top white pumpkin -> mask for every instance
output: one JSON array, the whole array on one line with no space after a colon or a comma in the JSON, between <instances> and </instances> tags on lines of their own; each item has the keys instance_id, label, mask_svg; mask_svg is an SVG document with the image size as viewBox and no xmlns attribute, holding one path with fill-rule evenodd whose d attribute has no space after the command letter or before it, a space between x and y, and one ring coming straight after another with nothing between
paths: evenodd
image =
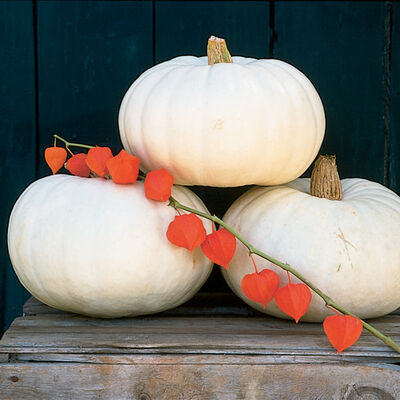
<instances>
[{"instance_id":1,"label":"top white pumpkin","mask_svg":"<svg viewBox=\"0 0 400 400\"><path fill-rule=\"evenodd\" d=\"M132 85L124 96L119 113L119 126L121 139L125 149L139 157L142 165L148 170L166 168L179 184L225 187L253 184L270 185L285 183L301 175L313 161L318 152L324 136L325 124L323 105L317 92L307 77L294 67L282 61L272 59L262 60L233 56L233 63L221 63L208 66L207 57L181 56L157 65L143 73Z\"/></svg>"}]
</instances>

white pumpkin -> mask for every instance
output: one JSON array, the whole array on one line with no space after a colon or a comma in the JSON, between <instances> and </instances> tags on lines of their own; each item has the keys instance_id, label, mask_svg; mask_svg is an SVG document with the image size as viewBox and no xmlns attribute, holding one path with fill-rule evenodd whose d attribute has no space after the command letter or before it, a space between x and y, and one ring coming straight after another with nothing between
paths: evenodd
<instances>
[{"instance_id":1,"label":"white pumpkin","mask_svg":"<svg viewBox=\"0 0 400 400\"><path fill-rule=\"evenodd\" d=\"M224 221L235 229L255 247L275 258L290 265L340 305L362 318L369 318L381 316L391 312L400 306L400 198L393 192L379 184L362 179L342 179L343 199L339 201L311 196L309 191L310 179L299 179L286 185L263 188L254 188L242 195L229 209L224 217ZM258 310L278 317L287 318L277 307L272 300L265 310L260 304L248 300L241 291L241 281L244 275L255 272L247 251L243 245L239 245L228 271L223 270L223 274L227 282L234 292L246 302ZM314 294L308 311L301 320L319 322L332 313L326 308L323 300ZM259 257L255 256L259 271L266 268L274 270L278 273L282 285L287 284L288 279L285 271ZM292 276L292 283L299 283L298 279Z\"/></svg>"},{"instance_id":2,"label":"white pumpkin","mask_svg":"<svg viewBox=\"0 0 400 400\"><path fill-rule=\"evenodd\" d=\"M166 204L146 199L142 182L131 185L117 185L110 180L81 178L67 175L54 175L36 181L27 188L15 204L10 217L8 232L8 244L11 261L19 280L31 294L46 304L59 309L99 317L117 317L156 313L179 305L193 296L206 280L213 266L197 247L192 253L169 243L166 237L167 227L176 214L174 209ZM206 208L199 198L186 188L175 186L171 194L183 203L206 212ZM212 230L210 221L203 221L208 233Z\"/></svg>"},{"instance_id":3,"label":"white pumpkin","mask_svg":"<svg viewBox=\"0 0 400 400\"><path fill-rule=\"evenodd\" d=\"M208 66L207 57L181 56L155 66L146 71L134 82L125 95L120 106L119 117L120 136L125 150L139 157L144 168L148 170L166 168L179 184L228 187L252 184L270 185L288 182L301 175L313 161L318 152L324 136L325 126L324 110L319 95L307 77L294 67L280 60L233 57L233 63L220 63Z\"/></svg>"}]
</instances>

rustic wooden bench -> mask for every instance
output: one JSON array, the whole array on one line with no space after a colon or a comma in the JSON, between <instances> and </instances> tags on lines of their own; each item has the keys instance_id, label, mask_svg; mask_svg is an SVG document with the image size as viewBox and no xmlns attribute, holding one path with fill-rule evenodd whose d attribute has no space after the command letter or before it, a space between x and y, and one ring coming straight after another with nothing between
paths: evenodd
<instances>
[{"instance_id":1,"label":"rustic wooden bench","mask_svg":"<svg viewBox=\"0 0 400 400\"><path fill-rule=\"evenodd\" d=\"M0 342L0 399L136 399L140 400L161 399L263 399L275 399L400 400L400 356L366 331L354 346L337 355L323 332L321 324L296 323L277 319L260 314L245 305L233 295L225 294L212 295L200 293L188 303L176 309L153 316L104 320L80 316L52 309L32 298L25 304L22 317L16 318ZM373 321L373 325L400 342L400 311Z\"/></svg>"}]
</instances>

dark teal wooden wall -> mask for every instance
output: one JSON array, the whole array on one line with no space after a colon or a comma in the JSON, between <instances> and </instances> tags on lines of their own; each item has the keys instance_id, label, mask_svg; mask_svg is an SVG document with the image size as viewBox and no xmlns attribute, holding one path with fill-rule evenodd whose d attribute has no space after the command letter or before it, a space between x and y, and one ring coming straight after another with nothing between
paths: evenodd
<instances>
[{"instance_id":1,"label":"dark teal wooden wall","mask_svg":"<svg viewBox=\"0 0 400 400\"><path fill-rule=\"evenodd\" d=\"M362 177L383 183L400 193L400 3L380 1L361 2L357 1L302 2L290 1L128 1L86 1L16 0L0 2L0 177L4 187L1 192L0 293L0 329L6 327L15 316L21 313L21 306L27 295L16 279L8 258L6 240L8 217L13 204L25 187L35 179L49 173L42 156L45 147L52 143L51 134L57 132L68 138L90 143L120 148L117 125L118 108L124 92L139 74L154 64L182 54L205 55L206 39L212 34L226 38L232 54L261 58L276 57L294 64L310 78L322 97L327 117L327 130L322 152L337 154L340 172L343 177ZM243 189L216 190L196 188L211 210L221 215L231 202ZM228 290L218 273L214 273L204 290Z\"/></svg>"}]
</instances>

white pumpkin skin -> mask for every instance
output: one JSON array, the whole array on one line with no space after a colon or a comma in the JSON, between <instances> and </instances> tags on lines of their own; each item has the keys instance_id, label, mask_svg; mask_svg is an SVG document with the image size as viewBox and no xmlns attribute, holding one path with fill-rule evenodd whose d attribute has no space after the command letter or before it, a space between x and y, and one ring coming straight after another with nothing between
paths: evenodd
<instances>
[{"instance_id":1,"label":"white pumpkin skin","mask_svg":"<svg viewBox=\"0 0 400 400\"><path fill-rule=\"evenodd\" d=\"M291 65L279 60L259 60L241 57L233 57L233 63L222 63L209 66L206 57L181 56L157 65L143 73L132 85L124 96L119 113L119 127L121 139L125 150L139 157L142 165L148 170L166 168L179 184L230 187L252 184L271 185L289 182L302 174L315 158L323 140L325 128L325 117L322 103L317 92L305 75Z\"/></svg>"},{"instance_id":2,"label":"white pumpkin skin","mask_svg":"<svg viewBox=\"0 0 400 400\"><path fill-rule=\"evenodd\" d=\"M309 195L309 179L299 179L286 185L266 188L253 188L237 200L230 208L224 217L224 221L235 229L255 247L275 258L290 265L340 305L362 318L371 318L381 316L391 312L400 306L400 198L393 192L381 185L362 179L342 179L343 193L343 200L336 201L319 198ZM282 318L289 318L278 309L274 301L270 302L265 310L259 304L246 299L241 290L241 281L244 275L255 272L244 245L238 245L235 256L229 266L229 271L222 270L224 277L234 292L246 302L258 310ZM333 313L327 309L323 300L314 294L308 311L302 321L320 322ZM255 256L259 270L267 268L277 271L282 286L288 283L287 272L259 257ZM296 277L290 276L293 283L300 283Z\"/></svg>"},{"instance_id":3,"label":"white pumpkin skin","mask_svg":"<svg viewBox=\"0 0 400 400\"><path fill-rule=\"evenodd\" d=\"M50 306L63 310L98 317L119 317L155 313L177 306L192 297L203 284L211 271L212 264L197 247L192 253L185 249L172 245L166 238L167 227L177 212L165 203L148 200L144 195L143 184L138 182L133 185L118 185L109 180L81 178L67 175L55 175L38 180L28 187L15 204L10 219L8 233L9 254L14 268L21 282L32 295ZM186 205L208 212L199 198L187 188L174 186L172 194ZM210 221L204 221L206 230L209 234L212 230Z\"/></svg>"}]
</instances>

